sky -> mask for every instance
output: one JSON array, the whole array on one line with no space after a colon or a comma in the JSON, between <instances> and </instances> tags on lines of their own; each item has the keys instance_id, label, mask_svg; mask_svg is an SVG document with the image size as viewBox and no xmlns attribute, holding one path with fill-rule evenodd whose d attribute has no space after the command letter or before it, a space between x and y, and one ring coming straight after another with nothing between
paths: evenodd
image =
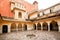
<instances>
[{"instance_id":1,"label":"sky","mask_svg":"<svg viewBox=\"0 0 60 40\"><path fill-rule=\"evenodd\" d=\"M42 10L50 7L58 3L60 3L60 0L25 0L26 1L32 4L34 1L37 1L38 2L38 6L39 10Z\"/></svg>"}]
</instances>

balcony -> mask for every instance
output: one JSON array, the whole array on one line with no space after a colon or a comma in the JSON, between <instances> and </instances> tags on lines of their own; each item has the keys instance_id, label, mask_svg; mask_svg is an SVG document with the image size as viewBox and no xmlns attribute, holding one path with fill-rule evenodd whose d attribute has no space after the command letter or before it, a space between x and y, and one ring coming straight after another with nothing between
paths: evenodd
<instances>
[{"instance_id":1,"label":"balcony","mask_svg":"<svg viewBox=\"0 0 60 40\"><path fill-rule=\"evenodd\" d=\"M35 21L43 19L55 17L60 16L60 9L59 11L53 12L50 13L39 17L37 17L33 19L28 19L28 21Z\"/></svg>"},{"instance_id":2,"label":"balcony","mask_svg":"<svg viewBox=\"0 0 60 40\"><path fill-rule=\"evenodd\" d=\"M25 7L20 3L15 2L11 2L11 10L14 10L16 8L20 10L24 10L25 12Z\"/></svg>"}]
</instances>

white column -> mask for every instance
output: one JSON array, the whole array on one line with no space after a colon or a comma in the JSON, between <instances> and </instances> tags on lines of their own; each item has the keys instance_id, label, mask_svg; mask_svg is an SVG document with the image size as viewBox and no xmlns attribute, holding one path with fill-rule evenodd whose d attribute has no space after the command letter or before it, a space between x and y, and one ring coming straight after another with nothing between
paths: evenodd
<instances>
[{"instance_id":1,"label":"white column","mask_svg":"<svg viewBox=\"0 0 60 40\"><path fill-rule=\"evenodd\" d=\"M58 27L60 33L60 21L58 21Z\"/></svg>"},{"instance_id":2,"label":"white column","mask_svg":"<svg viewBox=\"0 0 60 40\"><path fill-rule=\"evenodd\" d=\"M58 26L59 29L59 33L60 31L60 25L58 25L59 27Z\"/></svg>"},{"instance_id":3,"label":"white column","mask_svg":"<svg viewBox=\"0 0 60 40\"><path fill-rule=\"evenodd\" d=\"M9 24L8 27L8 33L11 32L11 24Z\"/></svg>"},{"instance_id":4,"label":"white column","mask_svg":"<svg viewBox=\"0 0 60 40\"><path fill-rule=\"evenodd\" d=\"M24 24L22 24L22 31L24 31Z\"/></svg>"},{"instance_id":5,"label":"white column","mask_svg":"<svg viewBox=\"0 0 60 40\"><path fill-rule=\"evenodd\" d=\"M15 12L14 18L17 19L18 19L18 17L19 11L17 10L13 11Z\"/></svg>"},{"instance_id":6,"label":"white column","mask_svg":"<svg viewBox=\"0 0 60 40\"><path fill-rule=\"evenodd\" d=\"M50 23L48 23L48 31L50 31Z\"/></svg>"},{"instance_id":7,"label":"white column","mask_svg":"<svg viewBox=\"0 0 60 40\"><path fill-rule=\"evenodd\" d=\"M43 30L43 23L41 23L41 30Z\"/></svg>"}]
</instances>

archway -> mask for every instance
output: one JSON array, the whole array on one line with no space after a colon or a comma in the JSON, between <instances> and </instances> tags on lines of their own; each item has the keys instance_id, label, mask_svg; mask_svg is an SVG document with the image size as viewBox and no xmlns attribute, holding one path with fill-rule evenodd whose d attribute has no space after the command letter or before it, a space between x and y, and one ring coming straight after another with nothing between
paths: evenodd
<instances>
[{"instance_id":1,"label":"archway","mask_svg":"<svg viewBox=\"0 0 60 40\"><path fill-rule=\"evenodd\" d=\"M23 13L19 12L18 17L21 18L22 18L22 14Z\"/></svg>"},{"instance_id":2,"label":"archway","mask_svg":"<svg viewBox=\"0 0 60 40\"><path fill-rule=\"evenodd\" d=\"M45 21L43 24L43 30L48 30L48 25Z\"/></svg>"},{"instance_id":3,"label":"archway","mask_svg":"<svg viewBox=\"0 0 60 40\"><path fill-rule=\"evenodd\" d=\"M37 25L37 30L41 30L41 24L39 22Z\"/></svg>"},{"instance_id":4,"label":"archway","mask_svg":"<svg viewBox=\"0 0 60 40\"><path fill-rule=\"evenodd\" d=\"M18 31L22 31L22 24L18 24Z\"/></svg>"},{"instance_id":5,"label":"archway","mask_svg":"<svg viewBox=\"0 0 60 40\"><path fill-rule=\"evenodd\" d=\"M33 24L33 27L35 31L36 29L36 24Z\"/></svg>"},{"instance_id":6,"label":"archway","mask_svg":"<svg viewBox=\"0 0 60 40\"><path fill-rule=\"evenodd\" d=\"M11 25L11 32L15 32L16 30L16 25L17 24L13 23Z\"/></svg>"},{"instance_id":7,"label":"archway","mask_svg":"<svg viewBox=\"0 0 60 40\"><path fill-rule=\"evenodd\" d=\"M58 25L56 21L52 21L50 24L50 30L53 31L58 31Z\"/></svg>"},{"instance_id":8,"label":"archway","mask_svg":"<svg viewBox=\"0 0 60 40\"><path fill-rule=\"evenodd\" d=\"M7 33L8 31L8 26L7 25L3 25L2 29L2 33Z\"/></svg>"},{"instance_id":9,"label":"archway","mask_svg":"<svg viewBox=\"0 0 60 40\"><path fill-rule=\"evenodd\" d=\"M27 30L27 26L28 25L24 24L24 30Z\"/></svg>"}]
</instances>

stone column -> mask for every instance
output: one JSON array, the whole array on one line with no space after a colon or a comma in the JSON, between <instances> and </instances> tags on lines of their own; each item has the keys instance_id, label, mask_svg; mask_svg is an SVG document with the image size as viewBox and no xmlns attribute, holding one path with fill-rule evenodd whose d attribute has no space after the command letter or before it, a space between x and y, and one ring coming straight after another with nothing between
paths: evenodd
<instances>
[{"instance_id":1,"label":"stone column","mask_svg":"<svg viewBox=\"0 0 60 40\"><path fill-rule=\"evenodd\" d=\"M24 24L22 24L22 31L24 31Z\"/></svg>"},{"instance_id":2,"label":"stone column","mask_svg":"<svg viewBox=\"0 0 60 40\"><path fill-rule=\"evenodd\" d=\"M60 25L58 25L59 27L58 26L59 29L59 33L60 31Z\"/></svg>"},{"instance_id":3,"label":"stone column","mask_svg":"<svg viewBox=\"0 0 60 40\"><path fill-rule=\"evenodd\" d=\"M37 29L37 22L36 24L36 31Z\"/></svg>"},{"instance_id":4,"label":"stone column","mask_svg":"<svg viewBox=\"0 0 60 40\"><path fill-rule=\"evenodd\" d=\"M43 30L43 23L41 23L41 30Z\"/></svg>"},{"instance_id":5,"label":"stone column","mask_svg":"<svg viewBox=\"0 0 60 40\"><path fill-rule=\"evenodd\" d=\"M50 31L50 23L48 23L48 31Z\"/></svg>"},{"instance_id":6,"label":"stone column","mask_svg":"<svg viewBox=\"0 0 60 40\"><path fill-rule=\"evenodd\" d=\"M16 25L16 31L18 31L18 22Z\"/></svg>"},{"instance_id":7,"label":"stone column","mask_svg":"<svg viewBox=\"0 0 60 40\"><path fill-rule=\"evenodd\" d=\"M12 23L8 24L8 33L12 32L11 31L11 24Z\"/></svg>"},{"instance_id":8,"label":"stone column","mask_svg":"<svg viewBox=\"0 0 60 40\"><path fill-rule=\"evenodd\" d=\"M58 21L58 30L60 33L60 21Z\"/></svg>"},{"instance_id":9,"label":"stone column","mask_svg":"<svg viewBox=\"0 0 60 40\"><path fill-rule=\"evenodd\" d=\"M0 34L2 34L2 23L0 26Z\"/></svg>"}]
</instances>

